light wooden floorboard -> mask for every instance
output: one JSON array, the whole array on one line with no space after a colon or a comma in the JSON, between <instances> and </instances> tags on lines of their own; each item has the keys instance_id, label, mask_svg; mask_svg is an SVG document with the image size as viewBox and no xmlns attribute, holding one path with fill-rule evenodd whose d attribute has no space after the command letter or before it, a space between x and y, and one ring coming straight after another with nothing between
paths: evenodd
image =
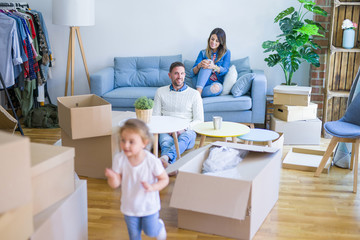
<instances>
[{"instance_id":1,"label":"light wooden floorboard","mask_svg":"<svg viewBox=\"0 0 360 240\"><path fill-rule=\"evenodd\" d=\"M279 199L255 236L253 240L317 239L321 240L338 239L360 239L360 205L359 186L357 194L352 193L353 175L350 170L332 167L329 174L323 174L318 178L313 177L314 173L294 170L281 169L281 174ZM89 240L115 240L128 239L126 227L123 217L119 210L120 204L120 190L113 190L108 187L105 180L80 177L88 181L88 208ZM177 211L169 206L169 202L176 177L171 177L170 184L161 193L161 199L162 209L160 214L166 225L169 240L181 239L208 239L212 240L229 239L223 237L204 234L177 228ZM29 129L25 128L24 133L34 142L53 144L60 138L60 129ZM326 149L329 139L322 139L320 146L302 146ZM288 152L291 146L284 146L284 155ZM207 143L216 140L207 137ZM143 239L151 239L144 236Z\"/></svg>"}]
</instances>

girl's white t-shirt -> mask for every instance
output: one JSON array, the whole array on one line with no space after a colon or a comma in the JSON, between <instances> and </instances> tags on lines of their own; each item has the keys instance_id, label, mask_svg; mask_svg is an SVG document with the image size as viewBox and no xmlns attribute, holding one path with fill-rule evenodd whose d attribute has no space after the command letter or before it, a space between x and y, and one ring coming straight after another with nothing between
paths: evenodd
<instances>
[{"instance_id":1,"label":"girl's white t-shirt","mask_svg":"<svg viewBox=\"0 0 360 240\"><path fill-rule=\"evenodd\" d=\"M126 155L122 152L116 154L113 159L112 168L115 172L122 175L121 188L121 211L124 215L131 216L145 216L153 214L160 210L160 199L158 191L146 192L141 183L143 181L153 184L157 182L156 176L159 176L164 170L161 160L157 158L147 150L145 150L146 154L144 161L140 164L134 167L130 163Z\"/></svg>"}]
</instances>

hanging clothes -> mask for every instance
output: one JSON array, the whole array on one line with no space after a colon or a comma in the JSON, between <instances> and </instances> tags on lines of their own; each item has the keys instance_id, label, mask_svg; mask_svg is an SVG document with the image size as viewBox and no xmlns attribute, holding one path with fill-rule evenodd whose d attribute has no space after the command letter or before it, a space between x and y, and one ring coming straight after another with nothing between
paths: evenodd
<instances>
[{"instance_id":1,"label":"hanging clothes","mask_svg":"<svg viewBox=\"0 0 360 240\"><path fill-rule=\"evenodd\" d=\"M2 53L2 57L0 59L0 71L3 77L5 86L0 83L0 89L7 88L14 85L15 81L14 67L19 65L24 62L21 57L21 53L18 39L18 33L15 20L6 16L6 15L0 12L0 52Z\"/></svg>"},{"instance_id":2,"label":"hanging clothes","mask_svg":"<svg viewBox=\"0 0 360 240\"><path fill-rule=\"evenodd\" d=\"M0 57L0 70L5 81L5 88L14 88L24 116L33 108L35 102L39 106L37 101L38 91L38 87L47 82L52 58L51 54L50 41L44 19L40 11L30 10L28 4L18 3L0 3L0 52L7 54L5 58ZM0 85L0 90L4 87Z\"/></svg>"}]
</instances>

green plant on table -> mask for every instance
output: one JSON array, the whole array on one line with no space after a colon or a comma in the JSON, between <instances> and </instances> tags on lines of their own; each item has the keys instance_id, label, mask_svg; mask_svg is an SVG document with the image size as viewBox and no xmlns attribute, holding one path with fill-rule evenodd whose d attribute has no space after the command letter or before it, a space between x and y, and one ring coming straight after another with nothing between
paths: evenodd
<instances>
[{"instance_id":1,"label":"green plant on table","mask_svg":"<svg viewBox=\"0 0 360 240\"><path fill-rule=\"evenodd\" d=\"M283 70L285 77L285 85L292 85L292 79L293 75L299 68L302 62L306 61L316 67L320 67L319 59L319 55L314 51L321 48L319 45L315 43L313 37L318 36L324 37L325 30L321 25L321 24L310 19L305 18L306 15L311 12L315 15L327 16L327 12L318 6L317 7L315 2L311 0L298 0L300 6L297 12L294 7L290 7L280 13L275 17L274 22L275 23L279 22L279 26L283 34L278 35L276 41L265 41L262 45L265 53L270 52L275 52L264 59L269 67L273 67L279 64Z\"/></svg>"},{"instance_id":2,"label":"green plant on table","mask_svg":"<svg viewBox=\"0 0 360 240\"><path fill-rule=\"evenodd\" d=\"M154 101L150 98L145 97L147 96L141 96L143 97L139 97L135 102L134 105L136 109L144 110L148 109L152 109L154 104Z\"/></svg>"}]
</instances>

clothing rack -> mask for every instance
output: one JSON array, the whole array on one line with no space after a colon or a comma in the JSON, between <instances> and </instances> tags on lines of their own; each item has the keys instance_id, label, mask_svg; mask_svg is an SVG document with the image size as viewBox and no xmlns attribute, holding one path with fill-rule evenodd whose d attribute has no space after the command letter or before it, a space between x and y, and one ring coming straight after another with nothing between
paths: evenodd
<instances>
[{"instance_id":1,"label":"clothing rack","mask_svg":"<svg viewBox=\"0 0 360 240\"><path fill-rule=\"evenodd\" d=\"M14 7L12 8L21 7L25 7L29 8L29 4L25 2L13 3L15 2L1 2L0 5L0 7Z\"/></svg>"},{"instance_id":2,"label":"clothing rack","mask_svg":"<svg viewBox=\"0 0 360 240\"><path fill-rule=\"evenodd\" d=\"M4 80L3 79L1 73L0 74L0 80L3 88L7 97L8 102L9 102L12 109L13 114L18 123L18 129L20 132L22 136L24 136L23 129L22 131L21 125L15 110L11 100L10 97L10 96L5 86Z\"/></svg>"}]
</instances>

